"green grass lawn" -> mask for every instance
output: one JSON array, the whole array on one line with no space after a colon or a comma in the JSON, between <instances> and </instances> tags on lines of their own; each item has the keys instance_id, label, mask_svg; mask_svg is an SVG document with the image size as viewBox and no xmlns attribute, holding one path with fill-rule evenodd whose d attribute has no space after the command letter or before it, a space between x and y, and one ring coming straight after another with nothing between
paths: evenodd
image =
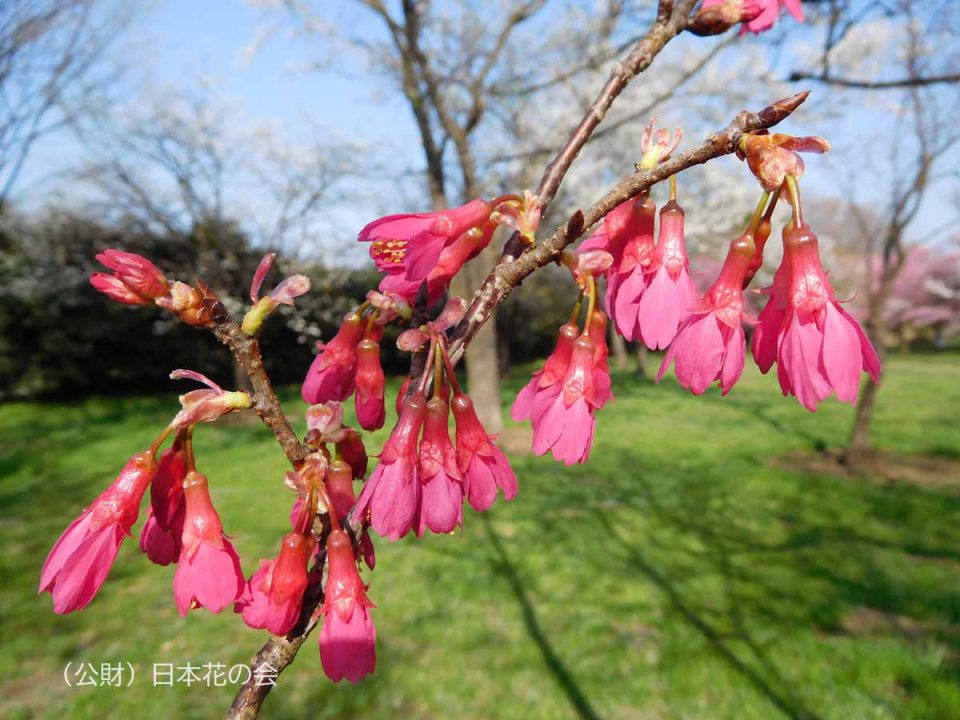
<instances>
[{"instance_id":1,"label":"green grass lawn","mask_svg":"<svg viewBox=\"0 0 960 720\"><path fill-rule=\"evenodd\" d=\"M879 398L875 443L888 451L882 473L851 476L803 456L843 445L853 410L831 399L813 416L780 394L775 379L750 372L728 398L687 396L671 379L656 387L625 375L615 378L616 401L601 413L593 456L588 466L569 468L527 454L513 457L521 494L481 516L469 511L463 534L378 544L378 570L367 574L378 634L378 672L357 687L325 680L313 637L264 706L264 718L644 718L761 719L960 718L960 356L894 358ZM152 663L245 663L265 635L246 629L237 617L196 611L182 621L173 606L170 568L152 567L129 540L98 597L86 611L63 617L52 614L49 596L35 595L40 566L61 529L113 478L128 456L144 448L176 408L171 399L95 399L72 405L14 404L0 407L0 496L2 500L0 715L4 718L218 718L233 695L229 687L152 687ZM252 423L201 428L196 436L199 466L210 478L214 500L250 572L259 558L276 554L291 500L282 483L284 460L265 428ZM69 688L63 678L66 663L132 662L138 674L129 688ZM526 378L516 375L507 390L515 391ZM301 407L291 392L289 409L299 414ZM895 453L909 455L901 473Z\"/></svg>"}]
</instances>

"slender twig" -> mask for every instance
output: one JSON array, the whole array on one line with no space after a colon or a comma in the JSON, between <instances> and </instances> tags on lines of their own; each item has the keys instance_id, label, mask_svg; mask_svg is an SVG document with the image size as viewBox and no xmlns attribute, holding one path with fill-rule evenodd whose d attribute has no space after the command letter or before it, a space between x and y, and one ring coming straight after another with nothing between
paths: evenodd
<instances>
[{"instance_id":1,"label":"slender twig","mask_svg":"<svg viewBox=\"0 0 960 720\"><path fill-rule=\"evenodd\" d=\"M929 76L906 77L901 79L873 81L839 77L821 73L822 74L797 71L790 74L788 80L792 82L804 80L811 80L825 84L854 89L875 90L922 87L939 84L955 84L960 83L960 73Z\"/></svg>"},{"instance_id":2,"label":"slender twig","mask_svg":"<svg viewBox=\"0 0 960 720\"><path fill-rule=\"evenodd\" d=\"M689 22L689 14L697 0L684 0L674 7L672 2L661 0L656 19L646 34L636 43L628 54L612 70L610 76L576 128L546 169L536 192L544 211L555 196L572 163L604 118L612 104L632 79L649 67L655 58L667 43L686 28Z\"/></svg>"},{"instance_id":3,"label":"slender twig","mask_svg":"<svg viewBox=\"0 0 960 720\"><path fill-rule=\"evenodd\" d=\"M245 334L241 329L240 325L231 319L227 318L217 321L213 329L218 340L228 347L249 378L254 392L253 407L261 419L273 432L277 440L291 464L296 468L301 465L309 450L298 438L283 410L266 372L257 340Z\"/></svg>"}]
</instances>

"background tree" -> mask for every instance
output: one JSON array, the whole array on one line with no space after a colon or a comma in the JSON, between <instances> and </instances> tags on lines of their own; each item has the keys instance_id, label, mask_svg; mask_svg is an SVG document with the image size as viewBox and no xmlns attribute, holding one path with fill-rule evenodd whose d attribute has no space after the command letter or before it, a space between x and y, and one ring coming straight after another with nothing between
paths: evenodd
<instances>
[{"instance_id":1,"label":"background tree","mask_svg":"<svg viewBox=\"0 0 960 720\"><path fill-rule=\"evenodd\" d=\"M881 107L890 125L885 141L871 135L864 147L849 148L868 161L877 183L860 183L849 188L856 230L865 240L863 252L869 281L863 285L865 296L864 327L883 357L885 332L889 315L887 306L908 256L907 240L931 193L953 160L960 135L954 118L960 107L960 76L955 71L960 54L956 39L960 24L960 9L955 3L902 0L891 3L864 4L845 0L833 0L822 4L822 46L810 69L792 71L790 80L818 81L827 92L825 101L867 106L872 112ZM862 388L845 460L852 462L869 450L871 424L878 386L867 379ZM868 214L857 210L867 203L874 211ZM864 52L867 44L876 52Z\"/></svg>"},{"instance_id":2,"label":"background tree","mask_svg":"<svg viewBox=\"0 0 960 720\"><path fill-rule=\"evenodd\" d=\"M132 7L124 0L5 0L0 6L0 211L5 206L36 141L54 131L80 121L102 102L103 97L109 94L119 76L118 67L110 58L109 51L132 18Z\"/></svg>"}]
</instances>

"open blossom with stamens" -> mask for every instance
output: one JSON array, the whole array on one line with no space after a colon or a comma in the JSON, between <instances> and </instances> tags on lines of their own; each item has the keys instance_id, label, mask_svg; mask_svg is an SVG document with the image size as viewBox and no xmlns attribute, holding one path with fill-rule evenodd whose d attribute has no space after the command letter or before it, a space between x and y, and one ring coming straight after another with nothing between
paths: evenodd
<instances>
[{"instance_id":1,"label":"open blossom with stamens","mask_svg":"<svg viewBox=\"0 0 960 720\"><path fill-rule=\"evenodd\" d=\"M112 249L108 249L96 256L97 260L113 272L110 274L99 272L91 274L90 282L98 291L121 303L135 305L150 305L155 299L168 295L170 291L169 284L166 278L154 264L141 255Z\"/></svg>"},{"instance_id":2,"label":"open blossom with stamens","mask_svg":"<svg viewBox=\"0 0 960 720\"><path fill-rule=\"evenodd\" d=\"M694 307L669 347L657 376L658 383L672 362L676 363L676 374L680 385L700 395L715 381L719 381L723 396L727 394L740 377L745 363L745 340L742 321L746 316L743 310L743 283L754 253L754 242L747 233L733 241L717 280Z\"/></svg>"},{"instance_id":3,"label":"open blossom with stamens","mask_svg":"<svg viewBox=\"0 0 960 720\"><path fill-rule=\"evenodd\" d=\"M858 395L861 370L866 371L875 382L879 382L880 364L876 352L857 321L841 307L821 265L817 238L807 225L790 225L784 231L784 273L769 302L783 303L783 307L765 316L762 312L757 325L763 336L757 342L759 351L769 352L770 335L776 334L776 357L778 377L784 395L794 395L806 409L814 411L818 403L834 392L841 401L855 403ZM776 330L768 325L773 322L780 323Z\"/></svg>"},{"instance_id":4,"label":"open blossom with stamens","mask_svg":"<svg viewBox=\"0 0 960 720\"><path fill-rule=\"evenodd\" d=\"M184 617L190 609L203 606L215 614L233 604L243 590L245 582L241 572L239 558L232 544L223 532L221 521L211 502L206 477L194 470L188 473L184 483L184 492L186 505L182 548L173 582L174 595L178 611Z\"/></svg>"},{"instance_id":5,"label":"open blossom with stamens","mask_svg":"<svg viewBox=\"0 0 960 720\"><path fill-rule=\"evenodd\" d=\"M804 170L804 162L798 153L803 152L825 153L830 150L830 143L825 139L817 136L797 137L779 133L773 134L756 133L743 136L737 148L737 156L744 159L762 187L769 192L777 192L788 174L800 179Z\"/></svg>"},{"instance_id":6,"label":"open blossom with stamens","mask_svg":"<svg viewBox=\"0 0 960 720\"><path fill-rule=\"evenodd\" d=\"M379 269L390 274L403 274L405 280L420 283L435 268L443 250L467 232L486 223L495 208L489 203L479 198L462 206L442 211L414 214L400 214L383 217L370 223L362 229L358 236L359 241L372 241L370 254Z\"/></svg>"},{"instance_id":7,"label":"open blossom with stamens","mask_svg":"<svg viewBox=\"0 0 960 720\"><path fill-rule=\"evenodd\" d=\"M595 382L597 356L596 345L588 334L584 333L574 341L570 360L562 381L551 385L549 391L538 394L532 411L533 439L533 452L539 456L551 450L556 460L569 464L585 462L591 450L594 431L594 411L599 405Z\"/></svg>"},{"instance_id":8,"label":"open blossom with stamens","mask_svg":"<svg viewBox=\"0 0 960 720\"><path fill-rule=\"evenodd\" d=\"M578 254L595 249L604 249L612 255L613 263L605 274L607 285L605 296L605 307L608 315L613 318L618 332L625 338L634 340L637 336L637 310L640 298L647 283L646 271L649 266L655 246L654 235L656 216L656 204L647 196L625 201L607 215L601 227L577 249Z\"/></svg>"},{"instance_id":9,"label":"open blossom with stamens","mask_svg":"<svg viewBox=\"0 0 960 720\"><path fill-rule=\"evenodd\" d=\"M459 469L463 477L464 492L474 510L483 511L490 507L496 499L498 487L506 500L511 500L517 496L517 482L516 477L505 455L493 442L493 437L487 434L476 414L473 404L469 397L457 390L451 401L456 427L456 443Z\"/></svg>"},{"instance_id":10,"label":"open blossom with stamens","mask_svg":"<svg viewBox=\"0 0 960 720\"><path fill-rule=\"evenodd\" d=\"M307 564L314 548L314 539L292 531L284 537L279 557L269 560L261 560L260 567L251 577L235 605L235 611L241 614L248 627L266 629L276 635L286 635L293 627L299 618L303 596L308 584Z\"/></svg>"},{"instance_id":11,"label":"open blossom with stamens","mask_svg":"<svg viewBox=\"0 0 960 720\"><path fill-rule=\"evenodd\" d=\"M364 486L357 501L356 512L361 515L369 510L371 525L378 534L391 540L397 540L407 534L413 527L420 501L420 485L417 479L417 442L426 411L426 400L422 393L416 393L404 400L404 407L396 425L382 450L379 463Z\"/></svg>"},{"instance_id":12,"label":"open blossom with stamens","mask_svg":"<svg viewBox=\"0 0 960 720\"><path fill-rule=\"evenodd\" d=\"M343 530L333 529L327 540L328 575L325 590L325 600L321 611L325 615L319 637L319 651L324 672L334 683L344 679L356 683L375 669L375 629L370 618L369 609L375 607L366 596L366 588L358 572L349 537Z\"/></svg>"},{"instance_id":13,"label":"open blossom with stamens","mask_svg":"<svg viewBox=\"0 0 960 720\"><path fill-rule=\"evenodd\" d=\"M176 562L180 554L185 508L182 485L187 473L187 458L181 435L174 444L161 455L157 471L151 485L151 503L145 523L140 536L140 548L152 562L164 566Z\"/></svg>"},{"instance_id":14,"label":"open blossom with stamens","mask_svg":"<svg viewBox=\"0 0 960 720\"><path fill-rule=\"evenodd\" d=\"M456 451L450 439L448 429L449 407L446 401L439 396L428 401L423 435L419 448L419 462L418 473L421 486L421 502L418 516L417 535L421 537L427 528L435 533L447 533L462 525L463 478L459 469Z\"/></svg>"},{"instance_id":15,"label":"open blossom with stamens","mask_svg":"<svg viewBox=\"0 0 960 720\"><path fill-rule=\"evenodd\" d=\"M63 614L84 608L91 602L108 575L123 539L128 535L137 518L141 499L157 470L157 463L152 453L146 452L131 457L114 482L105 490L66 528L52 548L43 566L38 591L52 593L55 614Z\"/></svg>"},{"instance_id":16,"label":"open blossom with stamens","mask_svg":"<svg viewBox=\"0 0 960 720\"><path fill-rule=\"evenodd\" d=\"M379 288L382 293L396 295L413 304L424 279L427 284L427 305L431 306L438 302L446 292L453 277L460 271L464 264L481 252L489 243L496 226L489 222L481 228L475 228L463 234L452 243L443 249L434 268L430 270L423 280L409 280L402 274L389 274L381 280Z\"/></svg>"},{"instance_id":17,"label":"open blossom with stamens","mask_svg":"<svg viewBox=\"0 0 960 720\"><path fill-rule=\"evenodd\" d=\"M657 245L651 257L651 263L647 273L647 282L637 305L637 322L634 335L627 339L642 339L650 350L666 348L673 339L680 325L697 299L696 287L689 274L689 267L684 234L684 212L676 201L672 200L660 211L660 225Z\"/></svg>"},{"instance_id":18,"label":"open blossom with stamens","mask_svg":"<svg viewBox=\"0 0 960 720\"><path fill-rule=\"evenodd\" d=\"M346 315L337 334L314 359L309 368L301 390L304 401L311 405L324 403L331 400L340 401L347 399L354 390L357 359L357 346L363 336L364 324L360 313L353 311Z\"/></svg>"}]
</instances>

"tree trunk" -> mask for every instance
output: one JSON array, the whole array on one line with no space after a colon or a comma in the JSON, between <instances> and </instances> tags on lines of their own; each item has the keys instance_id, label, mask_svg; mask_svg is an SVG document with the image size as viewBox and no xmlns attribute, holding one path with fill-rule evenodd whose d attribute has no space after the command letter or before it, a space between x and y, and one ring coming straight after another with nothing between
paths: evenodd
<instances>
[{"instance_id":1,"label":"tree trunk","mask_svg":"<svg viewBox=\"0 0 960 720\"><path fill-rule=\"evenodd\" d=\"M467 385L478 416L488 433L497 434L503 429L496 322L488 322L470 343L465 356ZM451 290L454 294L464 298L469 302L490 269L498 259L502 244L494 241L473 260L469 262L454 280Z\"/></svg>"},{"instance_id":2,"label":"tree trunk","mask_svg":"<svg viewBox=\"0 0 960 720\"><path fill-rule=\"evenodd\" d=\"M856 407L856 413L849 443L844 455L844 461L848 464L853 464L859 459L868 454L870 450L870 431L878 386L869 378L864 381L859 401Z\"/></svg>"},{"instance_id":3,"label":"tree trunk","mask_svg":"<svg viewBox=\"0 0 960 720\"><path fill-rule=\"evenodd\" d=\"M855 418L848 445L843 454L842 460L844 464L853 465L870 453L870 433L877 393L879 386L868 377L864 382L856 408ZM867 317L864 323L864 329L876 350L881 367L881 381L887 353L883 342L882 331L884 309L893 287L893 282L899 269L899 265L885 263L878 288L870 300Z\"/></svg>"},{"instance_id":4,"label":"tree trunk","mask_svg":"<svg viewBox=\"0 0 960 720\"><path fill-rule=\"evenodd\" d=\"M627 369L629 364L629 356L626 344L624 340L616 331L612 322L608 324L608 330L610 338L610 344L614 360L614 367L618 370L622 371Z\"/></svg>"},{"instance_id":5,"label":"tree trunk","mask_svg":"<svg viewBox=\"0 0 960 720\"><path fill-rule=\"evenodd\" d=\"M642 379L648 379L649 377L646 366L646 361L648 352L646 347L641 340L637 345L636 367L638 376Z\"/></svg>"}]
</instances>

